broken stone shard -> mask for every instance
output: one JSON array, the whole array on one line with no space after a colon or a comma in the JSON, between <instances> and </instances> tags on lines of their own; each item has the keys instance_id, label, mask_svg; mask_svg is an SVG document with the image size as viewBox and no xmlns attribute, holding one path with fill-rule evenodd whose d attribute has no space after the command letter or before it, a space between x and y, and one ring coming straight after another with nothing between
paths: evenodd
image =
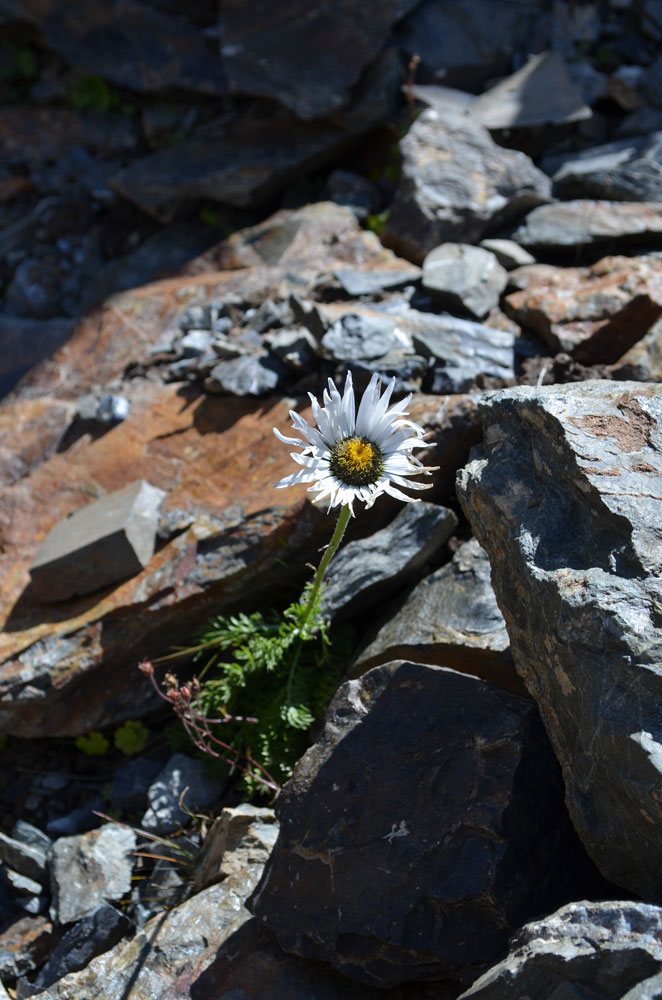
<instances>
[{"instance_id":1,"label":"broken stone shard","mask_svg":"<svg viewBox=\"0 0 662 1000\"><path fill-rule=\"evenodd\" d=\"M159 513L166 492L141 479L76 511L67 518L56 523L40 546L30 570L33 596L38 600L46 602L64 600L72 596L86 594L137 573L145 567L153 554Z\"/></svg>"}]
</instances>

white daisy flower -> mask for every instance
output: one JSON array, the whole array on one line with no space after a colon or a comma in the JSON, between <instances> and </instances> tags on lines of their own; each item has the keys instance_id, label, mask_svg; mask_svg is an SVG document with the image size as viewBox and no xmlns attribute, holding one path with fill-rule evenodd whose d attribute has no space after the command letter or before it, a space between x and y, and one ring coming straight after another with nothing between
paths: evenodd
<instances>
[{"instance_id":1,"label":"white daisy flower","mask_svg":"<svg viewBox=\"0 0 662 1000\"><path fill-rule=\"evenodd\" d=\"M426 467L411 453L414 448L432 447L422 440L424 431L418 424L405 418L411 395L388 409L395 382L393 378L382 396L380 375L373 375L356 412L352 375L348 372L342 397L331 379L323 395L323 406L309 393L316 427L311 427L297 412L289 411L293 427L302 437L287 437L274 427L274 433L282 442L303 448L300 453L290 453L293 460L303 468L274 484L279 488L310 482L309 491L317 494L313 502L328 501L328 507L347 506L353 515L353 502L360 499L369 509L381 494L385 493L405 502L417 499L404 494L398 487L419 490L430 488L431 484L410 481L409 476L430 475L438 467Z\"/></svg>"}]
</instances>

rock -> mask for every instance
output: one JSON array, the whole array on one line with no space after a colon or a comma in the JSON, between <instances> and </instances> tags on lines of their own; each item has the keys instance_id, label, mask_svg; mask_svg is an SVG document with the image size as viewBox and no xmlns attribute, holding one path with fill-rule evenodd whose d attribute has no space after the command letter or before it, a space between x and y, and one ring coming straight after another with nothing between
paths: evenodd
<instances>
[{"instance_id":1,"label":"rock","mask_svg":"<svg viewBox=\"0 0 662 1000\"><path fill-rule=\"evenodd\" d=\"M296 370L308 370L313 366L318 353L318 343L306 327L298 326L285 329L274 330L266 333L262 338L272 354L287 365Z\"/></svg>"},{"instance_id":2,"label":"rock","mask_svg":"<svg viewBox=\"0 0 662 1000\"><path fill-rule=\"evenodd\" d=\"M116 770L108 794L112 806L129 812L144 811L148 790L163 768L160 762L146 757L138 757L127 761Z\"/></svg>"},{"instance_id":3,"label":"rock","mask_svg":"<svg viewBox=\"0 0 662 1000\"><path fill-rule=\"evenodd\" d=\"M23 916L3 929L0 935L0 975L3 980L13 979L32 971L44 962L57 941L58 933L45 915Z\"/></svg>"},{"instance_id":4,"label":"rock","mask_svg":"<svg viewBox=\"0 0 662 1000\"><path fill-rule=\"evenodd\" d=\"M362 644L348 672L349 677L356 678L374 666L397 659L410 659L415 662L448 667L482 678L507 689L522 694L527 692L513 666L505 623L497 605L490 579L490 568L487 555L474 538L459 547L450 562L424 578L378 621Z\"/></svg>"},{"instance_id":5,"label":"rock","mask_svg":"<svg viewBox=\"0 0 662 1000\"><path fill-rule=\"evenodd\" d=\"M0 152L3 163L26 162L34 168L46 161L56 160L63 156L73 147L81 147L90 151L121 152L130 150L138 144L139 136L136 126L128 116L100 111L77 111L70 108L44 107L32 107L23 105L14 107L3 107L0 111Z\"/></svg>"},{"instance_id":6,"label":"rock","mask_svg":"<svg viewBox=\"0 0 662 1000\"><path fill-rule=\"evenodd\" d=\"M545 340L555 352L569 353L578 361L585 364L616 363L656 322L662 313L662 296L659 289L662 276L662 261L653 256L639 257L604 257L589 268L553 267L549 265L531 265L511 272L510 281L521 286L521 290L504 297L504 310L520 324L533 331Z\"/></svg>"},{"instance_id":7,"label":"rock","mask_svg":"<svg viewBox=\"0 0 662 1000\"><path fill-rule=\"evenodd\" d=\"M322 339L321 344L327 355L338 361L370 361L382 358L392 351L404 351L413 355L412 340L397 326L397 320L376 312L368 314L348 311L342 317L335 321Z\"/></svg>"},{"instance_id":8,"label":"rock","mask_svg":"<svg viewBox=\"0 0 662 1000\"><path fill-rule=\"evenodd\" d=\"M550 199L550 179L536 168L526 154L497 146L484 128L456 115L444 118L436 109L426 109L416 120L400 144L403 159L401 179L382 233L382 241L402 256L419 264L429 251L445 242L476 243L496 229Z\"/></svg>"},{"instance_id":9,"label":"rock","mask_svg":"<svg viewBox=\"0 0 662 1000\"><path fill-rule=\"evenodd\" d=\"M165 492L141 479L72 513L66 520L57 522L39 548L30 569L32 591L37 601L62 601L74 596L88 593L137 573L146 566L154 552L157 523Z\"/></svg>"},{"instance_id":10,"label":"rock","mask_svg":"<svg viewBox=\"0 0 662 1000\"><path fill-rule=\"evenodd\" d=\"M662 202L662 132L658 131L648 135L643 135L584 150L570 157L566 157L553 173L554 191L562 200L586 198L633 202Z\"/></svg>"},{"instance_id":11,"label":"rock","mask_svg":"<svg viewBox=\"0 0 662 1000\"><path fill-rule=\"evenodd\" d=\"M630 997L653 998L659 991L662 974L662 950L659 943L662 924L662 911L659 907L631 901L619 902L573 902L549 916L525 926L514 937L508 957L491 969L463 994L460 1000L505 1000L514 996L533 996L545 1000L561 996Z\"/></svg>"},{"instance_id":12,"label":"rock","mask_svg":"<svg viewBox=\"0 0 662 1000\"><path fill-rule=\"evenodd\" d=\"M252 865L265 865L278 835L278 826L273 809L242 804L235 808L224 807L209 829L196 865L194 876L194 885L196 892L229 876L240 877L243 871Z\"/></svg>"},{"instance_id":13,"label":"rock","mask_svg":"<svg viewBox=\"0 0 662 1000\"><path fill-rule=\"evenodd\" d=\"M395 289L419 280L421 275L420 269L394 257L391 266L387 267L381 262L379 267L344 268L335 269L333 273L347 294L353 296L373 295L378 292L388 289Z\"/></svg>"},{"instance_id":14,"label":"rock","mask_svg":"<svg viewBox=\"0 0 662 1000\"><path fill-rule=\"evenodd\" d=\"M290 112L271 103L256 106L250 115L241 107L203 123L192 130L183 142L135 159L112 178L111 185L114 190L160 221L170 222L196 200L208 199L236 207L252 209L266 203L289 183L328 162L334 155L350 146L359 136L378 125L394 108L399 80L397 60L391 50L386 52L372 74L368 74L356 90L352 102L338 123L328 120L303 121ZM297 78L297 94L304 93ZM251 47L251 65L255 55Z\"/></svg>"},{"instance_id":15,"label":"rock","mask_svg":"<svg viewBox=\"0 0 662 1000\"><path fill-rule=\"evenodd\" d=\"M203 761L193 759L182 753L174 754L148 789L149 806L142 818L140 825L142 829L159 835L173 832L189 822L191 814L211 806L219 797L224 784L217 779L210 777L206 772Z\"/></svg>"},{"instance_id":16,"label":"rock","mask_svg":"<svg viewBox=\"0 0 662 1000\"><path fill-rule=\"evenodd\" d=\"M39 847L10 837L0 831L0 860L17 872L39 883L44 883L46 875L46 851L43 847Z\"/></svg>"},{"instance_id":17,"label":"rock","mask_svg":"<svg viewBox=\"0 0 662 1000\"><path fill-rule=\"evenodd\" d=\"M512 69L514 53L540 51L541 47L534 42L538 28L545 16L543 4L535 3L525 6L503 6L498 19L493 18L494 9L489 0L470 0L461 3L439 3L434 0L425 0L397 28L395 34L407 60L416 53L420 60L416 79L427 82L442 81L449 86L475 92L490 79L507 75Z\"/></svg>"},{"instance_id":18,"label":"rock","mask_svg":"<svg viewBox=\"0 0 662 1000\"><path fill-rule=\"evenodd\" d=\"M539 707L564 775L567 804L574 824L592 859L608 879L645 899L657 899L661 891L659 830L662 814L657 792L661 778L656 664L660 658L660 533L662 388L654 385L594 381L564 386L504 390L484 400L485 446L458 476L459 496L478 538L491 557L493 585L508 628L515 665Z\"/></svg>"},{"instance_id":19,"label":"rock","mask_svg":"<svg viewBox=\"0 0 662 1000\"><path fill-rule=\"evenodd\" d=\"M508 271L521 266L535 263L535 258L529 253L512 240L493 238L487 238L480 241L480 246L494 254L500 265Z\"/></svg>"},{"instance_id":20,"label":"rock","mask_svg":"<svg viewBox=\"0 0 662 1000\"><path fill-rule=\"evenodd\" d=\"M457 986L448 983L420 984L393 989L385 994L383 990L351 981L325 963L303 959L282 951L268 932L260 927L257 920L251 918L230 934L218 949L209 948L192 966L180 973L171 989L158 1000L196 1000L209 997L215 1000L304 1000L390 1000L454 1000L458 991Z\"/></svg>"},{"instance_id":21,"label":"rock","mask_svg":"<svg viewBox=\"0 0 662 1000\"><path fill-rule=\"evenodd\" d=\"M222 361L213 367L205 381L205 387L208 392L220 393L242 397L249 396L262 396L274 391L283 383L290 373L287 367L277 358L265 354L260 356L247 356Z\"/></svg>"},{"instance_id":22,"label":"rock","mask_svg":"<svg viewBox=\"0 0 662 1000\"><path fill-rule=\"evenodd\" d=\"M393 22L414 7L416 0L391 0L383 4L372 0L365 6L354 0L343 0L329 8L312 8L303 0L289 0L286 6L275 11L268 6L247 9L241 0L227 0L221 9L219 26L223 64L232 87L241 92L275 99L304 120L319 118L336 111L348 102L351 92L362 72L382 48Z\"/></svg>"},{"instance_id":23,"label":"rock","mask_svg":"<svg viewBox=\"0 0 662 1000\"><path fill-rule=\"evenodd\" d=\"M558 52L549 51L530 56L526 64L479 96L470 108L471 118L488 129L524 128L552 123L556 124L580 121L591 117L592 113L573 83L564 60Z\"/></svg>"},{"instance_id":24,"label":"rock","mask_svg":"<svg viewBox=\"0 0 662 1000\"><path fill-rule=\"evenodd\" d=\"M73 322L69 319L60 318L44 319L19 317L0 314L0 343L2 350L0 357L0 396L5 395L28 370L32 366L53 354L68 338L73 330Z\"/></svg>"},{"instance_id":25,"label":"rock","mask_svg":"<svg viewBox=\"0 0 662 1000\"><path fill-rule=\"evenodd\" d=\"M143 93L159 93L173 88L208 95L221 96L227 93L227 84L222 65L210 40L178 10L179 16L174 16L139 0L129 0L124 4L121 22L117 21L113 0L101 0L91 9L78 12L61 0L47 0L37 5L25 0L8 0L4 5L16 20L25 20L34 25L43 35L48 45L68 62L119 86Z\"/></svg>"},{"instance_id":26,"label":"rock","mask_svg":"<svg viewBox=\"0 0 662 1000\"><path fill-rule=\"evenodd\" d=\"M33 399L20 404L4 402L0 410L0 488L11 485L27 475L41 463L56 453L70 424L74 411L74 403L42 397Z\"/></svg>"},{"instance_id":27,"label":"rock","mask_svg":"<svg viewBox=\"0 0 662 1000\"><path fill-rule=\"evenodd\" d=\"M276 803L282 830L262 878L247 905L288 952L323 960L354 980L387 989L405 981L449 979L470 983L480 969L503 953L509 935L520 922L577 892L583 877L570 856L579 847L565 815L557 773L534 706L530 701L451 670L395 660L343 685L331 702L321 740L305 753Z\"/></svg>"},{"instance_id":28,"label":"rock","mask_svg":"<svg viewBox=\"0 0 662 1000\"><path fill-rule=\"evenodd\" d=\"M478 319L484 318L499 302L500 297L507 284L507 273L498 262L494 254L481 248L462 244L445 243L429 252L423 262L422 284L425 290L450 305L466 310Z\"/></svg>"},{"instance_id":29,"label":"rock","mask_svg":"<svg viewBox=\"0 0 662 1000\"><path fill-rule=\"evenodd\" d=\"M99 905L65 932L55 949L32 982L30 993L23 992L25 996L38 994L68 974L82 969L93 959L113 947L130 932L132 925L128 917L106 902Z\"/></svg>"},{"instance_id":30,"label":"rock","mask_svg":"<svg viewBox=\"0 0 662 1000\"><path fill-rule=\"evenodd\" d=\"M102 902L120 900L131 888L131 874L134 860L132 854L136 846L136 834L130 828L112 823L107 823L98 829L81 835L61 837L53 843L49 856L52 900L51 917L55 923L66 924L78 921L90 915Z\"/></svg>"},{"instance_id":31,"label":"rock","mask_svg":"<svg viewBox=\"0 0 662 1000\"><path fill-rule=\"evenodd\" d=\"M410 581L425 564L442 549L457 526L457 517L450 509L425 502L407 504L388 526L366 538L346 543L334 558L325 581L321 605L323 613L336 621L356 615L392 594L406 582Z\"/></svg>"},{"instance_id":32,"label":"rock","mask_svg":"<svg viewBox=\"0 0 662 1000\"><path fill-rule=\"evenodd\" d=\"M58 837L84 833L99 826L99 818L94 814L104 809L105 803L101 795L95 795L84 804L64 814L48 820L46 827L49 834Z\"/></svg>"},{"instance_id":33,"label":"rock","mask_svg":"<svg viewBox=\"0 0 662 1000\"><path fill-rule=\"evenodd\" d=\"M103 1000L130 992L131 1000L165 1000L177 979L199 959L196 969L198 973L211 963L225 939L250 916L243 907L243 900L259 877L261 866L257 865L244 872L241 878L231 877L198 893L179 905L152 918L132 940L121 942L112 949L96 957L81 971L69 974L38 995L43 1000Z\"/></svg>"},{"instance_id":34,"label":"rock","mask_svg":"<svg viewBox=\"0 0 662 1000\"><path fill-rule=\"evenodd\" d=\"M589 248L596 253L608 245L662 247L662 203L645 202L634 204L583 199L544 205L534 208L527 216L523 224L513 232L512 238L526 248L535 253L572 249Z\"/></svg>"},{"instance_id":35,"label":"rock","mask_svg":"<svg viewBox=\"0 0 662 1000\"><path fill-rule=\"evenodd\" d=\"M624 380L633 380L645 382L662 382L662 320L658 320L644 336L625 353L611 369L614 377Z\"/></svg>"},{"instance_id":36,"label":"rock","mask_svg":"<svg viewBox=\"0 0 662 1000\"><path fill-rule=\"evenodd\" d=\"M326 181L323 196L336 204L349 206L359 219L363 219L368 215L376 211L379 201L379 194L374 184L366 178L352 171L343 169L336 169L331 172Z\"/></svg>"},{"instance_id":37,"label":"rock","mask_svg":"<svg viewBox=\"0 0 662 1000\"><path fill-rule=\"evenodd\" d=\"M14 839L35 849L43 851L45 855L52 844L51 838L41 830L25 820L19 818L14 824L12 831L12 835Z\"/></svg>"}]
</instances>

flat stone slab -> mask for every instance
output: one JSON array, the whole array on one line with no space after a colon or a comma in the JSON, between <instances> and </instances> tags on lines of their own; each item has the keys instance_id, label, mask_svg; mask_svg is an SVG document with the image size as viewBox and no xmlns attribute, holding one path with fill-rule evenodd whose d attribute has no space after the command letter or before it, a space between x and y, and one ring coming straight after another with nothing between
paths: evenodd
<instances>
[{"instance_id":1,"label":"flat stone slab","mask_svg":"<svg viewBox=\"0 0 662 1000\"><path fill-rule=\"evenodd\" d=\"M64 600L76 595L83 595L136 574L146 566L154 552L159 513L166 493L143 480L138 480L76 511L64 520L55 524L38 550L30 570L32 588L35 599L46 602Z\"/></svg>"}]
</instances>

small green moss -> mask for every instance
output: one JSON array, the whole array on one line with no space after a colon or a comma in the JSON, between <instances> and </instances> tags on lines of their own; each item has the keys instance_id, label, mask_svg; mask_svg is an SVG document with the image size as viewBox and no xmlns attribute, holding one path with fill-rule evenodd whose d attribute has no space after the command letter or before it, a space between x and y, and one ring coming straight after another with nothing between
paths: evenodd
<instances>
[{"instance_id":1,"label":"small green moss","mask_svg":"<svg viewBox=\"0 0 662 1000\"><path fill-rule=\"evenodd\" d=\"M75 743L76 747L87 756L104 756L107 752L110 745L108 740L98 731L92 731L85 735L77 736Z\"/></svg>"},{"instance_id":2,"label":"small green moss","mask_svg":"<svg viewBox=\"0 0 662 1000\"><path fill-rule=\"evenodd\" d=\"M140 753L145 747L149 737L149 731L140 721L132 720L128 720L116 729L114 736L114 743L115 747L128 756Z\"/></svg>"}]
</instances>

